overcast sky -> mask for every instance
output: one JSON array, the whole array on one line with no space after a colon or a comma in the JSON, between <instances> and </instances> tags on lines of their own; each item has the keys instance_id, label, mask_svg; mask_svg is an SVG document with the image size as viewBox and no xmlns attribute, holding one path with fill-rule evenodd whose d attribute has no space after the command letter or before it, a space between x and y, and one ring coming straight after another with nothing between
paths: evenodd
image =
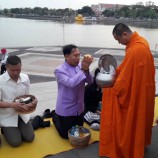
<instances>
[{"instance_id":1,"label":"overcast sky","mask_svg":"<svg viewBox=\"0 0 158 158\"><path fill-rule=\"evenodd\" d=\"M125 4L129 5L132 4L136 4L138 2L142 2L144 3L150 1L150 0L0 0L0 7L1 9L8 8L23 8L27 7L32 8L37 7L37 6L42 8L45 7L55 9L53 8L57 9L62 8L60 9L69 8L76 9L80 9L84 6L91 6L91 4L105 3L112 4ZM154 4L158 6L158 0L151 0Z\"/></svg>"}]
</instances>

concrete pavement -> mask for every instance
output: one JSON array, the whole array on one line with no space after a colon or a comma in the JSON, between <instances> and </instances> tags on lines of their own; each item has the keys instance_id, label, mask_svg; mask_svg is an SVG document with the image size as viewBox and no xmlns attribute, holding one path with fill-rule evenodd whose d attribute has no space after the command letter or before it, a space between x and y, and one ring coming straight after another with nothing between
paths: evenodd
<instances>
[{"instance_id":1,"label":"concrete pavement","mask_svg":"<svg viewBox=\"0 0 158 158\"><path fill-rule=\"evenodd\" d=\"M33 117L37 115L41 115L42 116L44 111L47 109L53 110L54 108L55 110L55 106L57 94L57 86L56 81L51 81L53 82L49 82L37 83L31 84L30 93L31 94L37 97L38 101L37 107L35 111L32 114L31 112L31 117Z\"/></svg>"}]
</instances>

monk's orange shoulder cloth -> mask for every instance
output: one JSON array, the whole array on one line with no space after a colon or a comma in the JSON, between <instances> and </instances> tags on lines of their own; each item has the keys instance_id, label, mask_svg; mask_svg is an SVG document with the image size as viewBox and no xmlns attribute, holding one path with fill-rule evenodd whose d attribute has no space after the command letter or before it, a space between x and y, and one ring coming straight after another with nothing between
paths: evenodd
<instances>
[{"instance_id":1,"label":"monk's orange shoulder cloth","mask_svg":"<svg viewBox=\"0 0 158 158\"><path fill-rule=\"evenodd\" d=\"M147 42L135 32L132 36L130 42L126 48L126 54L124 59L122 63L118 68L117 72L119 72L116 82L112 88L104 88L103 93L101 118L100 139L100 156L108 156L111 158L144 158L144 148L151 143L151 133L154 113L155 93L155 72L154 61Z\"/></svg>"}]
</instances>

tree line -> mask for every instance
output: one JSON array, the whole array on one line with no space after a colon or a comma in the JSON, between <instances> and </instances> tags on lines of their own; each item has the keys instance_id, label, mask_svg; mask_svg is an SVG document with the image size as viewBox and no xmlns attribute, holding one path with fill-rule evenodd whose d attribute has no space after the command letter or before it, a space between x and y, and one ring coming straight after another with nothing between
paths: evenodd
<instances>
[{"instance_id":1,"label":"tree line","mask_svg":"<svg viewBox=\"0 0 158 158\"><path fill-rule=\"evenodd\" d=\"M42 8L38 7L32 8L14 8L1 10L0 14L8 15L12 15L16 14L20 15L37 16L61 16L59 17L68 16L75 16L79 14L81 14L84 16L96 16L93 10L89 6L85 6L81 9L75 10L67 8L63 9L49 9L46 7ZM141 19L158 19L158 6L156 6L151 3L152 5L148 5L144 6L142 3L138 3L138 4L130 6L128 5L125 6L120 9L116 9L114 10L108 9L104 10L101 14L101 16L107 17L120 18L125 17L123 18Z\"/></svg>"},{"instance_id":2,"label":"tree line","mask_svg":"<svg viewBox=\"0 0 158 158\"><path fill-rule=\"evenodd\" d=\"M131 6L125 6L118 10L113 11L109 10L105 10L101 13L105 16L108 17L113 17L118 18L122 17L126 18L139 19L158 19L158 6L153 5L151 6L137 5L133 5Z\"/></svg>"}]
</instances>

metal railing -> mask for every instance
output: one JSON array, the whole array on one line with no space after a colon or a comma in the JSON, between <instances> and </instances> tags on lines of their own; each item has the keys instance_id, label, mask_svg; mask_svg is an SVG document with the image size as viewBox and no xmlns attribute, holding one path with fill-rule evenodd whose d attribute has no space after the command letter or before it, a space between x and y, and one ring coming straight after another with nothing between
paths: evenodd
<instances>
[{"instance_id":1,"label":"metal railing","mask_svg":"<svg viewBox=\"0 0 158 158\"><path fill-rule=\"evenodd\" d=\"M156 51L156 50L158 46L158 44L156 44L155 47L155 55L156 55L158 51Z\"/></svg>"}]
</instances>

